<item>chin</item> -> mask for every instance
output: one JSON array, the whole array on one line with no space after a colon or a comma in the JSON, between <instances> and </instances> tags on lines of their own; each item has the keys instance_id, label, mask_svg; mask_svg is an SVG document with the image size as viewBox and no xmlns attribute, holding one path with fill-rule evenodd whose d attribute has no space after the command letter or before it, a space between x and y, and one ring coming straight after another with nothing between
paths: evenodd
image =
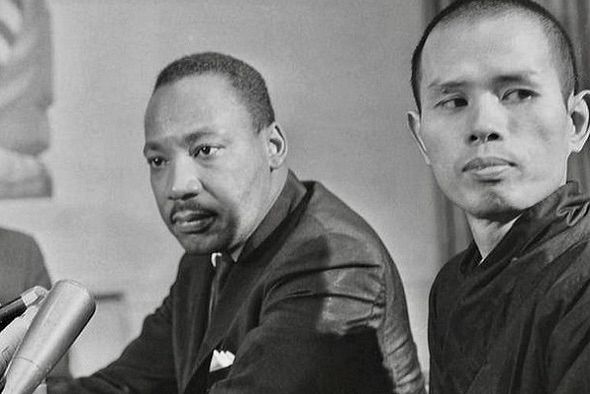
<instances>
[{"instance_id":1,"label":"chin","mask_svg":"<svg viewBox=\"0 0 590 394\"><path fill-rule=\"evenodd\" d=\"M494 222L505 223L510 221L514 219L520 215L523 210L518 209L514 207L505 206L501 207L484 207L481 209L475 209L468 211L470 215L479 219L483 219Z\"/></svg>"},{"instance_id":2,"label":"chin","mask_svg":"<svg viewBox=\"0 0 590 394\"><path fill-rule=\"evenodd\" d=\"M528 205L507 196L493 192L488 192L483 195L478 196L472 199L469 199L461 204L457 204L469 215L477 218L500 222L506 222L511 220L518 216L524 209L528 208Z\"/></svg>"},{"instance_id":3,"label":"chin","mask_svg":"<svg viewBox=\"0 0 590 394\"><path fill-rule=\"evenodd\" d=\"M212 253L218 251L221 247L216 242L212 242L212 240L208 240L204 237L199 237L183 235L175 235L175 236L181 245L187 253L194 254L207 254Z\"/></svg>"}]
</instances>

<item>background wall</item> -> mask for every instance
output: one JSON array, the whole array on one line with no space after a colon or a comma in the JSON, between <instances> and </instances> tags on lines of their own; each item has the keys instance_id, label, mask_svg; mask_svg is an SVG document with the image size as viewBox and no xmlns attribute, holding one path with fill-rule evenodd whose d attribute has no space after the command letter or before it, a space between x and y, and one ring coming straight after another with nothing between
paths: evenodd
<instances>
[{"instance_id":1,"label":"background wall","mask_svg":"<svg viewBox=\"0 0 590 394\"><path fill-rule=\"evenodd\" d=\"M286 0L168 1L144 0L50 0L54 31L56 101L50 113L53 128L51 147L44 159L53 173L54 195L51 199L2 201L0 205L0 224L34 234L41 245L53 278L76 278L104 297L98 314L72 354L74 374L86 373L120 352L126 340L138 334L143 316L155 308L165 295L175 275L178 259L183 252L161 222L149 188L148 169L141 154L143 139L143 112L157 72L173 59L195 51L212 50L230 53L249 62L266 77L278 118L290 141L290 165L301 178L319 179L362 214L381 235L397 263L406 288L413 330L423 368L428 366L426 339L427 292L440 261L435 222L433 182L405 126L405 112L413 107L409 84L409 59L423 26L421 1L389 0Z\"/></svg>"}]
</instances>

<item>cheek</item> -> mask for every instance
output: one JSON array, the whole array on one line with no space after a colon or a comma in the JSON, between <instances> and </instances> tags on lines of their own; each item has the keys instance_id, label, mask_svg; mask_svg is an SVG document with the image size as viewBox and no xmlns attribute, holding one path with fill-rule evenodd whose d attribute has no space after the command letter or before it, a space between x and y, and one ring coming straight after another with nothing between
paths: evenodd
<instances>
[{"instance_id":1,"label":"cheek","mask_svg":"<svg viewBox=\"0 0 590 394\"><path fill-rule=\"evenodd\" d=\"M422 139L433 168L452 167L455 158L459 155L462 148L461 143L461 132L462 128L459 120L442 119L439 116L425 115L422 131Z\"/></svg>"},{"instance_id":2,"label":"cheek","mask_svg":"<svg viewBox=\"0 0 590 394\"><path fill-rule=\"evenodd\" d=\"M156 202L156 204L164 220L166 220L167 201L168 201L165 185L164 181L160 179L155 179L152 177L150 181L151 185L152 192Z\"/></svg>"},{"instance_id":3,"label":"cheek","mask_svg":"<svg viewBox=\"0 0 590 394\"><path fill-rule=\"evenodd\" d=\"M150 181L152 192L159 204L160 201L163 197L165 193L164 181L160 177L156 177L152 176L150 179Z\"/></svg>"},{"instance_id":4,"label":"cheek","mask_svg":"<svg viewBox=\"0 0 590 394\"><path fill-rule=\"evenodd\" d=\"M570 118L560 98L553 100L544 100L541 105L522 108L520 113L513 117L513 125L510 130L524 130L530 138L535 138L547 144L563 144L570 124Z\"/></svg>"},{"instance_id":5,"label":"cheek","mask_svg":"<svg viewBox=\"0 0 590 394\"><path fill-rule=\"evenodd\" d=\"M437 172L445 172L452 171L455 162L461 148L449 138L440 138L431 138L424 141L433 170Z\"/></svg>"},{"instance_id":6,"label":"cheek","mask_svg":"<svg viewBox=\"0 0 590 394\"><path fill-rule=\"evenodd\" d=\"M518 145L522 150L524 155L532 162L537 162L537 166L548 167L558 165L566 160L569 150L569 143L566 132L568 125L561 119L558 116L552 117L545 116L540 116L525 125L520 125L519 130L527 130L527 132L522 134L522 138ZM542 160L537 159L542 157L546 159Z\"/></svg>"},{"instance_id":7,"label":"cheek","mask_svg":"<svg viewBox=\"0 0 590 394\"><path fill-rule=\"evenodd\" d=\"M207 194L215 201L216 208L221 212L225 212L229 217L233 217L241 215L241 207L248 204L249 198L248 192L251 186L251 181L244 172L243 168L217 173L209 178L208 181L204 181L203 184Z\"/></svg>"},{"instance_id":8,"label":"cheek","mask_svg":"<svg viewBox=\"0 0 590 394\"><path fill-rule=\"evenodd\" d=\"M250 196L258 193L263 186L264 182L264 178L268 169L260 159L260 155L252 154L237 161L229 173L232 179L232 181L228 183L229 188L233 189L233 193L236 197L246 199ZM247 201L242 201L243 203L247 203Z\"/></svg>"}]
</instances>

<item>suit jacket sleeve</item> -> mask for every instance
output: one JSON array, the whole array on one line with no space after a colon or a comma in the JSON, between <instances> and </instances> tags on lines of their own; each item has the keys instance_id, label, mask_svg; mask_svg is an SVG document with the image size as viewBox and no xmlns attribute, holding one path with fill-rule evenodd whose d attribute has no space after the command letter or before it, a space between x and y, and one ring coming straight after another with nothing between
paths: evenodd
<instances>
[{"instance_id":1,"label":"suit jacket sleeve","mask_svg":"<svg viewBox=\"0 0 590 394\"><path fill-rule=\"evenodd\" d=\"M421 387L400 391L392 385L391 373L384 365L384 357L377 331L383 320L385 302L384 261L360 242L348 236L332 234L329 238L319 237L299 246L288 261L272 270L268 279L260 313L260 325L249 332L237 352L235 361L227 377L213 385L211 394L256 393L361 393L423 392Z\"/></svg>"},{"instance_id":2,"label":"suit jacket sleeve","mask_svg":"<svg viewBox=\"0 0 590 394\"><path fill-rule=\"evenodd\" d=\"M142 331L138 338L131 342L116 361L89 377L70 381L54 379L48 381L48 393L73 394L99 393L104 394L138 393L147 394L156 394L177 392L177 388L174 367L171 326L172 295L168 295L158 309L144 320Z\"/></svg>"}]
</instances>

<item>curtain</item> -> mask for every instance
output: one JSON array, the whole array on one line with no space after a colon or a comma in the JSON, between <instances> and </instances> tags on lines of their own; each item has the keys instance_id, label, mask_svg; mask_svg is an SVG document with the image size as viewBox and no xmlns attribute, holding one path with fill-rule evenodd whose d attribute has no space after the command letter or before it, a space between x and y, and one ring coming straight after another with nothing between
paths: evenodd
<instances>
[{"instance_id":1,"label":"curtain","mask_svg":"<svg viewBox=\"0 0 590 394\"><path fill-rule=\"evenodd\" d=\"M576 54L576 61L578 66L580 89L590 89L590 46L587 41L590 36L590 0L541 0L536 1L554 14L569 34L573 42ZM440 243L449 258L463 249L471 240L469 231L463 213L457 208L437 190L439 195L438 217L441 221L440 228L445 230L440 233L449 235ZM590 192L590 141L580 153L572 155L568 163L568 178L577 181L585 191ZM441 10L453 2L453 0L425 0L425 25ZM586 100L590 103L590 99Z\"/></svg>"}]
</instances>

